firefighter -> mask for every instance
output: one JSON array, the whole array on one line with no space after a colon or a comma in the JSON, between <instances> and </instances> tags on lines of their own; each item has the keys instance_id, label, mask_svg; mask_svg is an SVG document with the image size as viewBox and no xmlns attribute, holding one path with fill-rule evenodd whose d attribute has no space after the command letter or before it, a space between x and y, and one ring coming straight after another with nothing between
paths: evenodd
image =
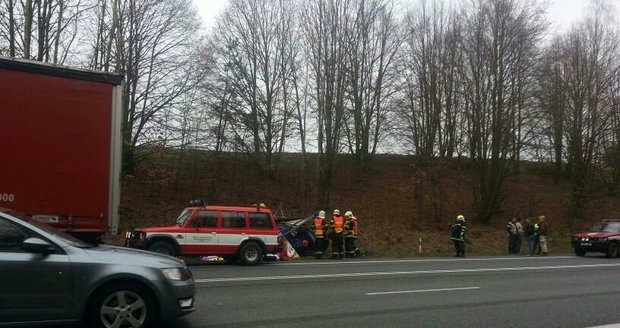
<instances>
[{"instance_id":1,"label":"firefighter","mask_svg":"<svg viewBox=\"0 0 620 328\"><path fill-rule=\"evenodd\" d=\"M356 217L354 217L352 211L347 211L345 214L344 236L346 257L351 258L355 257L359 252L359 251L356 245L356 241L358 236L358 225Z\"/></svg>"},{"instance_id":2,"label":"firefighter","mask_svg":"<svg viewBox=\"0 0 620 328\"><path fill-rule=\"evenodd\" d=\"M343 244L344 220L343 216L341 215L339 210L335 208L330 224L331 228L332 250L332 259L344 258Z\"/></svg>"},{"instance_id":3,"label":"firefighter","mask_svg":"<svg viewBox=\"0 0 620 328\"><path fill-rule=\"evenodd\" d=\"M313 231L316 240L315 245L315 257L318 259L322 258L323 252L325 249L325 237L327 230L328 226L325 217L325 211L322 210L318 212L318 216L313 219L312 231Z\"/></svg>"},{"instance_id":4,"label":"firefighter","mask_svg":"<svg viewBox=\"0 0 620 328\"><path fill-rule=\"evenodd\" d=\"M467 228L466 226L465 219L463 215L458 215L455 223L451 227L451 239L454 243L456 253L455 257L465 257L465 236Z\"/></svg>"}]
</instances>

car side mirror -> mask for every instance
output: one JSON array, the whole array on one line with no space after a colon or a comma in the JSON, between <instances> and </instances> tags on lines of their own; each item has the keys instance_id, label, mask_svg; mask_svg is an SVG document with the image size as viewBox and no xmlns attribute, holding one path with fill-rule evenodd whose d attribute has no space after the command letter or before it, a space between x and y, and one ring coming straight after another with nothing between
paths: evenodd
<instances>
[{"instance_id":1,"label":"car side mirror","mask_svg":"<svg viewBox=\"0 0 620 328\"><path fill-rule=\"evenodd\" d=\"M39 238L32 237L26 239L22 244L24 250L28 252L47 254L55 252L55 247L48 242Z\"/></svg>"}]
</instances>

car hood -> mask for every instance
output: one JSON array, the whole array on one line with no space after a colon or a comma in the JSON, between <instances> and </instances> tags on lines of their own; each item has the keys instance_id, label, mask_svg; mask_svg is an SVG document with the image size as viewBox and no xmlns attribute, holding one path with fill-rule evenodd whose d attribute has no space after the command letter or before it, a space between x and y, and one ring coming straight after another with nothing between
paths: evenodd
<instances>
[{"instance_id":1,"label":"car hood","mask_svg":"<svg viewBox=\"0 0 620 328\"><path fill-rule=\"evenodd\" d=\"M575 235L575 237L590 237L603 238L607 238L618 235L620 234L613 232L580 232Z\"/></svg>"},{"instance_id":2,"label":"car hood","mask_svg":"<svg viewBox=\"0 0 620 328\"><path fill-rule=\"evenodd\" d=\"M112 263L135 265L141 265L159 268L178 267L186 266L185 265L184 261L174 257L152 252L128 248L104 245L102 245L92 248L84 249L85 252L92 257L100 261Z\"/></svg>"}]
</instances>

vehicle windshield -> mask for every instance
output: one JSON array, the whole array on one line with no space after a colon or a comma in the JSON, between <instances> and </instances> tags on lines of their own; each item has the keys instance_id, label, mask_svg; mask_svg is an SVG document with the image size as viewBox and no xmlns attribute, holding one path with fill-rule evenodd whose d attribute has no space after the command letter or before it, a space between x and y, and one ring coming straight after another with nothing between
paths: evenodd
<instances>
[{"instance_id":1,"label":"vehicle windshield","mask_svg":"<svg viewBox=\"0 0 620 328\"><path fill-rule=\"evenodd\" d=\"M7 214L20 219L42 230L65 243L71 246L82 248L90 248L95 246L84 242L76 238L45 223L35 220L28 216L15 212L8 210L3 210L3 212Z\"/></svg>"},{"instance_id":2,"label":"vehicle windshield","mask_svg":"<svg viewBox=\"0 0 620 328\"><path fill-rule=\"evenodd\" d=\"M190 216L191 215L191 211L189 209L185 209L178 217L176 220L176 224L182 227Z\"/></svg>"},{"instance_id":3,"label":"vehicle windshield","mask_svg":"<svg viewBox=\"0 0 620 328\"><path fill-rule=\"evenodd\" d=\"M608 232L612 233L616 232L620 232L620 222L615 222L611 223L601 223L597 224L590 229L590 232Z\"/></svg>"}]
</instances>

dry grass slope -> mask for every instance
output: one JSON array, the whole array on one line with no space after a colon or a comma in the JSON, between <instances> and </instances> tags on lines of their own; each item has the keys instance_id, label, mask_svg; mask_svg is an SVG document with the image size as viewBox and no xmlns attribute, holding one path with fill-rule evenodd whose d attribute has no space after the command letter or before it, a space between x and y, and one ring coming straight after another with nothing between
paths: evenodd
<instances>
[{"instance_id":1,"label":"dry grass slope","mask_svg":"<svg viewBox=\"0 0 620 328\"><path fill-rule=\"evenodd\" d=\"M505 199L501 210L489 224L482 224L474 218L472 185L475 178L464 159L420 164L413 156L381 155L376 157L370 169L360 170L353 157L342 155L339 160L330 209L352 210L360 222L360 247L371 255L394 257L419 255L419 241L422 240L422 256L450 255L452 251L448 228L458 213L466 216L469 227L468 253L480 255L493 255L506 254L505 222L512 216L533 217L543 214L548 217L550 229L551 253L571 253L569 242L571 230L582 229L599 219L607 217L620 217L620 198L607 196L598 189L591 193L587 211L588 216L571 229L567 221L570 187L566 181L554 185L550 173L539 165L531 164L523 165L518 173L511 174L504 185ZM309 168L304 169L303 158L300 154L288 154L282 158L273 179L263 178L244 157L236 154L187 153L182 156L172 151L158 151L150 154L149 160L142 163L134 175L125 177L122 186L121 233L133 227L171 224L189 199L202 198L213 204L235 205L262 202L289 217L303 217L316 210L316 155L309 155Z\"/></svg>"}]
</instances>

